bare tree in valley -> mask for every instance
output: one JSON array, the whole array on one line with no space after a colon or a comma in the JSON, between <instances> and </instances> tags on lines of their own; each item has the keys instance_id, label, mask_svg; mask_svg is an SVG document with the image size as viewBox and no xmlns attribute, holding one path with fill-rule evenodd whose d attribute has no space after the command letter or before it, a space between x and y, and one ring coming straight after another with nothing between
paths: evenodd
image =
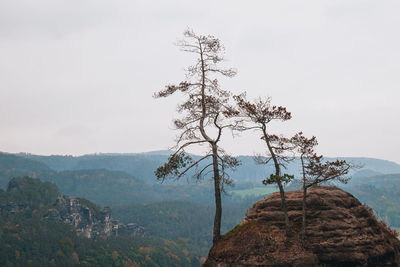
<instances>
[{"instance_id":1,"label":"bare tree in valley","mask_svg":"<svg viewBox=\"0 0 400 267\"><path fill-rule=\"evenodd\" d=\"M346 176L349 172L350 169L356 167L352 164L348 163L344 160L328 161L323 161L323 156L316 154L314 149L318 144L316 137L307 138L300 132L290 139L299 154L302 170L302 187L303 191L302 212L302 238L304 241L306 234L306 207L307 189L314 185L316 185L330 181L335 180L346 184L350 178Z\"/></svg>"},{"instance_id":2,"label":"bare tree in valley","mask_svg":"<svg viewBox=\"0 0 400 267\"><path fill-rule=\"evenodd\" d=\"M230 68L220 68L219 63L223 61L224 48L218 39L210 35L198 35L188 29L184 34L184 39L176 44L184 51L196 55L196 62L187 68L186 79L178 84L167 85L165 89L158 92L154 95L156 98L167 97L177 92L182 93L185 97L183 102L178 105L178 112L182 114L180 118L173 121L175 128L181 131L176 140L175 152L169 158L167 163L157 169L155 173L158 178L162 180L169 176L179 178L186 174L192 169L196 170L196 177L201 178L208 174L212 175L214 185L215 207L216 206L213 230L213 242L219 241L220 235L222 210L221 194L224 190L224 185L233 185L232 181L227 174L225 170L238 166L238 160L226 154L219 144L224 129L233 127L237 124L231 118L237 113L230 104L231 93L220 88L217 76L232 77L236 75L236 71ZM205 145L209 151L194 161L184 150L195 145Z\"/></svg>"},{"instance_id":3,"label":"bare tree in valley","mask_svg":"<svg viewBox=\"0 0 400 267\"><path fill-rule=\"evenodd\" d=\"M263 184L277 184L280 194L285 221L286 233L288 236L291 234L284 188L284 184L290 181L293 177L292 175L282 174L282 168L285 168L285 164L293 157L288 156L288 152L292 150L291 144L289 139L272 134L268 128L268 124L273 121L286 121L291 119L291 113L287 111L285 107L271 105L271 101L270 98L262 99L260 98L253 102L247 101L245 94L234 96L240 113L239 116L244 119L240 129L243 131L255 129L261 132L261 139L265 142L267 149L267 157L259 156L255 157L256 162L260 164L267 164L272 161L275 168L275 173L270 175L267 179L263 180Z\"/></svg>"}]
</instances>

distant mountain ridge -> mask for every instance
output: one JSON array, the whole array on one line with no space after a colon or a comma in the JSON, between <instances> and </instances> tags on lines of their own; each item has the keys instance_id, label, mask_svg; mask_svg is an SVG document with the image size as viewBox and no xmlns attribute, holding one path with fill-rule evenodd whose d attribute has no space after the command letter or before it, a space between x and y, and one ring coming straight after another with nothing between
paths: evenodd
<instances>
[{"instance_id":1,"label":"distant mountain ridge","mask_svg":"<svg viewBox=\"0 0 400 267\"><path fill-rule=\"evenodd\" d=\"M139 153L125 153L121 154L115 153L107 153L78 156L62 156L58 155L46 156L42 156L31 154L21 153L16 155L42 163L50 168L58 171L67 170L97 169L104 168L109 170L122 171L132 175L141 180L151 184L157 183L154 172L157 168L167 161L168 157L172 152L168 150L155 151ZM259 165L255 163L252 156L237 156L241 163L235 172L231 172L231 177L237 182L252 182L259 183L269 173L273 172L273 165ZM340 157L337 159L344 159L359 165L363 165L363 168L354 172L355 176L358 171L363 171L362 176L373 176L379 174L385 174L400 173L400 164L391 161L372 158L358 157ZM296 158L285 170L288 174L296 174L300 173L300 164ZM326 160L335 160L338 158L326 158ZM191 155L196 159L197 155Z\"/></svg>"},{"instance_id":2,"label":"distant mountain ridge","mask_svg":"<svg viewBox=\"0 0 400 267\"><path fill-rule=\"evenodd\" d=\"M155 181L151 184L145 183L135 175L129 174L127 172L102 168L102 164L115 164L107 157L102 157L96 164L95 168L85 167L86 161L80 163L83 167L73 170L55 170L48 168L43 162L38 162L40 169L30 163L35 162L32 158L26 158L10 154L1 154L2 158L3 166L0 170L0 187L5 189L8 183L12 178L28 176L55 183L63 194L74 196L81 196L100 205L107 206L112 206L129 203L153 203L159 201L182 199L190 199L195 202L200 202L206 199L211 199L212 194L210 185L207 183L202 183L195 186L187 184L176 184L172 182L167 186L160 184ZM130 172L135 172L135 168L139 167L151 174L153 173L153 167L156 163L151 166L145 165L146 161L138 159ZM56 159L58 165L60 160L63 156L50 156L45 159L50 160ZM131 164L124 159L119 161L120 157L113 157L112 159L117 161L116 166L118 161L127 164ZM72 160L76 160L69 156L64 157L69 165ZM17 161L14 159L18 159L18 164L13 164ZM8 165L9 162L13 163Z\"/></svg>"},{"instance_id":3,"label":"distant mountain ridge","mask_svg":"<svg viewBox=\"0 0 400 267\"><path fill-rule=\"evenodd\" d=\"M46 170L50 168L44 163L40 161L23 157L22 158L19 154L15 154L0 152L0 170L3 169L10 169L31 170Z\"/></svg>"}]
</instances>

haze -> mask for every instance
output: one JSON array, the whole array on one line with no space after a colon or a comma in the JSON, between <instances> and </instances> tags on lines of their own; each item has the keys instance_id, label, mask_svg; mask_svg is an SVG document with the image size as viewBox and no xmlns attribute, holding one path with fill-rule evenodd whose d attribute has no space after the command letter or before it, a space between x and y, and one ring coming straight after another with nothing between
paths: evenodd
<instances>
[{"instance_id":1,"label":"haze","mask_svg":"<svg viewBox=\"0 0 400 267\"><path fill-rule=\"evenodd\" d=\"M179 82L184 79L184 68L194 61L193 55L182 53L174 44L188 26L198 33L216 35L226 47L226 64L239 70L234 79L222 81L224 88L236 92L247 91L250 97L271 96L274 104L286 106L293 115L292 121L279 125L273 125L275 132L290 135L301 130L308 136L316 135L319 141L319 151L327 156L350 156L373 157L400 162L400 126L398 122L400 111L399 100L400 70L399 1L186 1L182 0L158 1L56 1L52 0L22 1L2 0L0 6L0 151L45 154L82 154L100 152L137 152L166 149L173 145L176 133L172 128L171 120L175 117L179 96L161 100L152 98L153 93L169 83ZM227 132L223 146L235 154L252 154L263 150L257 134L244 134L234 139Z\"/></svg>"}]
</instances>

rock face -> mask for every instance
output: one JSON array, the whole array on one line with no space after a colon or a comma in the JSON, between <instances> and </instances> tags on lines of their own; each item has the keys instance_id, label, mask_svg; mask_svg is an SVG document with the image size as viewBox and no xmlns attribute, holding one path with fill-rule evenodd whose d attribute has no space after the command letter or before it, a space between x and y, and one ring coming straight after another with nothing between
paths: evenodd
<instances>
[{"instance_id":1,"label":"rock face","mask_svg":"<svg viewBox=\"0 0 400 267\"><path fill-rule=\"evenodd\" d=\"M285 233L284 220L279 193L274 193L267 198L258 202L249 210L245 219L235 229L223 236L219 242L214 245L204 266L360 266L400 266L400 242L396 237L395 232L387 227L384 223L377 221L371 209L367 206L362 204L352 195L336 187L324 186L312 187L307 194L307 219L306 238L303 245L301 239L301 229L302 191L290 191L286 193L291 228L293 233L291 237L286 238Z\"/></svg>"},{"instance_id":2,"label":"rock face","mask_svg":"<svg viewBox=\"0 0 400 267\"><path fill-rule=\"evenodd\" d=\"M107 236L123 234L131 236L144 235L144 228L132 223L126 225L121 223L117 220L111 218L111 210L108 206L101 210L97 210L98 208L90 202L84 199L70 197L68 196L59 196L54 204L54 208L49 209L43 218L48 220L61 221L73 225L76 229L78 235L87 237L88 238L95 238L101 236Z\"/></svg>"},{"instance_id":3,"label":"rock face","mask_svg":"<svg viewBox=\"0 0 400 267\"><path fill-rule=\"evenodd\" d=\"M56 185L48 182L42 182L38 179L27 177L12 178L9 183L6 191L0 190L0 219L9 219L18 216L27 216L29 219L34 214L40 218L38 219L57 221L69 224L75 227L78 235L90 238L102 237L114 235L123 235L132 237L145 235L144 228L134 223L123 224L117 220L111 218L111 210L109 207L101 208L90 201L83 198L65 196L61 196Z\"/></svg>"},{"instance_id":4,"label":"rock face","mask_svg":"<svg viewBox=\"0 0 400 267\"><path fill-rule=\"evenodd\" d=\"M60 221L73 225L76 228L78 235L84 236L88 238L91 238L99 236L110 236L112 227L110 218L111 216L111 210L107 208L101 211L97 211L84 204L77 198L72 198L68 196L61 196L57 198L54 208L49 209L47 213L44 215L44 219Z\"/></svg>"}]
</instances>

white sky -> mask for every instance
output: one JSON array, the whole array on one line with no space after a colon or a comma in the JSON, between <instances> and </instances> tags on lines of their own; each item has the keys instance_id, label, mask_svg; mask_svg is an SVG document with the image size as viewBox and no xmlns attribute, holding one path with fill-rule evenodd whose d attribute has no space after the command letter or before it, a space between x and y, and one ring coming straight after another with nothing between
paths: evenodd
<instances>
[{"instance_id":1,"label":"white sky","mask_svg":"<svg viewBox=\"0 0 400 267\"><path fill-rule=\"evenodd\" d=\"M181 53L174 43L188 26L198 33L212 34L220 38L226 48L227 63L238 70L238 76L222 84L235 93L246 90L251 97L262 95L271 96L274 104L286 106L294 118L282 126L275 124L274 131L288 135L301 130L307 135L316 135L319 141L319 151L327 156L359 156L380 158L400 162L399 88L400 84L400 0L372 1L333 0L295 1L171 0L167 1L37 0L0 0L0 151L45 154L81 154L99 152L137 152L164 149L172 146L176 133L172 128L171 119L177 115L175 109L179 96L161 100L152 98L153 93L169 83L179 82L184 79L184 68L194 62L192 55ZM227 133L224 144L228 151L238 154L251 154L263 148L257 136L246 133L233 141Z\"/></svg>"}]
</instances>

